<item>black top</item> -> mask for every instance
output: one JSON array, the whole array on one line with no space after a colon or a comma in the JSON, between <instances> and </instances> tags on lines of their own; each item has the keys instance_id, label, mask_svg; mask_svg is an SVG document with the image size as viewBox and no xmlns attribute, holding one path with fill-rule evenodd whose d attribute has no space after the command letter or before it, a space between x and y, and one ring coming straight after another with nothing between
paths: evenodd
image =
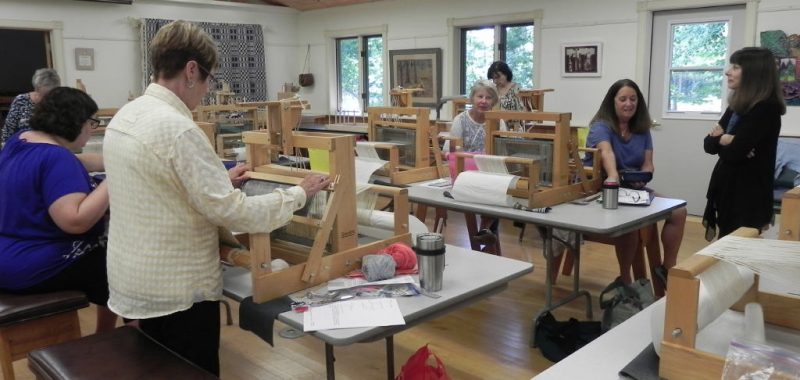
<instances>
[{"instance_id":1,"label":"black top","mask_svg":"<svg viewBox=\"0 0 800 380\"><path fill-rule=\"evenodd\" d=\"M722 147L719 143L721 136L714 137L706 136L704 140L704 149L707 153L720 156L711 175L707 196L708 201L704 215L703 222L707 228L706 239L712 240L714 228L719 225L719 237L723 237L740 227L761 228L771 222L773 215L773 198L774 172L778 139L781 125L781 112L779 104L763 102L758 102L748 113L740 115L734 131L735 139L728 145ZM719 125L726 130L733 114L729 107L720 120Z\"/></svg>"}]
</instances>

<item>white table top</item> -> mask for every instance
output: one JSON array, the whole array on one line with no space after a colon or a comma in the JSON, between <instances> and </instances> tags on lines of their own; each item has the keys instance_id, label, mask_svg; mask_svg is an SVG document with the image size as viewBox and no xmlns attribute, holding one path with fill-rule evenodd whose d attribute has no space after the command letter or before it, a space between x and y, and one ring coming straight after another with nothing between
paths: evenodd
<instances>
[{"instance_id":1,"label":"white table top","mask_svg":"<svg viewBox=\"0 0 800 380\"><path fill-rule=\"evenodd\" d=\"M548 227L560 228L587 234L593 234L615 236L638 229L645 225L664 219L673 210L686 205L684 200L656 197L649 206L632 206L620 205L618 209L612 210L603 209L600 203L595 202L585 205L566 203L554 206L549 213L540 213L518 210L511 208L460 202L444 196L444 191L449 189L437 188L416 184L408 188L409 201L442 207L453 210L471 212Z\"/></svg>"},{"instance_id":2,"label":"white table top","mask_svg":"<svg viewBox=\"0 0 800 380\"><path fill-rule=\"evenodd\" d=\"M505 289L510 281L532 271L533 265L527 262L477 252L464 248L447 245L446 252L446 264L444 273L442 290L435 293L442 297L436 299L425 296L401 297L397 300L407 325L395 326L341 329L315 331L310 334L332 345L346 345L358 342L367 342L377 340L404 330L420 323L450 312L459 307L467 305ZM242 289L249 287L249 273L236 270L238 268L227 268L223 275L226 293L236 288L237 295L242 296ZM290 326L302 330L303 326L303 314L290 311L279 315L278 319ZM290 296L300 299L306 292L305 290Z\"/></svg>"}]
</instances>

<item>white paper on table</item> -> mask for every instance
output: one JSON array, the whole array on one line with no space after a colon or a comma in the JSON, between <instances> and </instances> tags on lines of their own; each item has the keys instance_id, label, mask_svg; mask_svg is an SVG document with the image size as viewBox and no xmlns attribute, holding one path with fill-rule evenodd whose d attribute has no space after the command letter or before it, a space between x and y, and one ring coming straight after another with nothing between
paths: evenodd
<instances>
[{"instance_id":1,"label":"white paper on table","mask_svg":"<svg viewBox=\"0 0 800 380\"><path fill-rule=\"evenodd\" d=\"M404 325L405 322L396 299L388 298L376 298L372 299L362 299L337 302L321 306L312 307L303 315L304 332L330 329Z\"/></svg>"},{"instance_id":2,"label":"white paper on table","mask_svg":"<svg viewBox=\"0 0 800 380\"><path fill-rule=\"evenodd\" d=\"M364 285L380 285L393 284L412 283L416 283L411 275L404 275L380 281L369 282L362 278L346 278L342 277L328 281L327 287L328 291L340 290Z\"/></svg>"}]
</instances>

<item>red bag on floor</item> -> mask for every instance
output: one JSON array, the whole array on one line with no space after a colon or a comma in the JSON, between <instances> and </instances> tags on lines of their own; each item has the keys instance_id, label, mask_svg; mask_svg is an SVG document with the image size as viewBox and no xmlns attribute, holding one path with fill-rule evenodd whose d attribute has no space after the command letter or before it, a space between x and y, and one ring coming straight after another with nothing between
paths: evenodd
<instances>
[{"instance_id":1,"label":"red bag on floor","mask_svg":"<svg viewBox=\"0 0 800 380\"><path fill-rule=\"evenodd\" d=\"M403 366L399 374L394 380L450 380L443 363L442 360L431 351L426 344L414 353ZM428 364L429 357L435 359L435 366Z\"/></svg>"}]
</instances>

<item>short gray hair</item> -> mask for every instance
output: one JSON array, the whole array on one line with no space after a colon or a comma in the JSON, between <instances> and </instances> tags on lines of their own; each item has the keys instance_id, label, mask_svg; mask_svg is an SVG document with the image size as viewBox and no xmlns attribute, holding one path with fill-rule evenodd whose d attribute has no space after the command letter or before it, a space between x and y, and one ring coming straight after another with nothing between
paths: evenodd
<instances>
[{"instance_id":1,"label":"short gray hair","mask_svg":"<svg viewBox=\"0 0 800 380\"><path fill-rule=\"evenodd\" d=\"M494 107L499 101L499 97L496 86L495 87L494 83L488 80L478 80L472 85L470 93L469 98L472 99L472 98L478 90L484 90L488 92L492 96L493 100L492 106Z\"/></svg>"},{"instance_id":2,"label":"short gray hair","mask_svg":"<svg viewBox=\"0 0 800 380\"><path fill-rule=\"evenodd\" d=\"M60 78L56 70L48 68L43 68L35 71L32 79L32 83L34 90L43 89L52 89L60 86Z\"/></svg>"}]
</instances>

